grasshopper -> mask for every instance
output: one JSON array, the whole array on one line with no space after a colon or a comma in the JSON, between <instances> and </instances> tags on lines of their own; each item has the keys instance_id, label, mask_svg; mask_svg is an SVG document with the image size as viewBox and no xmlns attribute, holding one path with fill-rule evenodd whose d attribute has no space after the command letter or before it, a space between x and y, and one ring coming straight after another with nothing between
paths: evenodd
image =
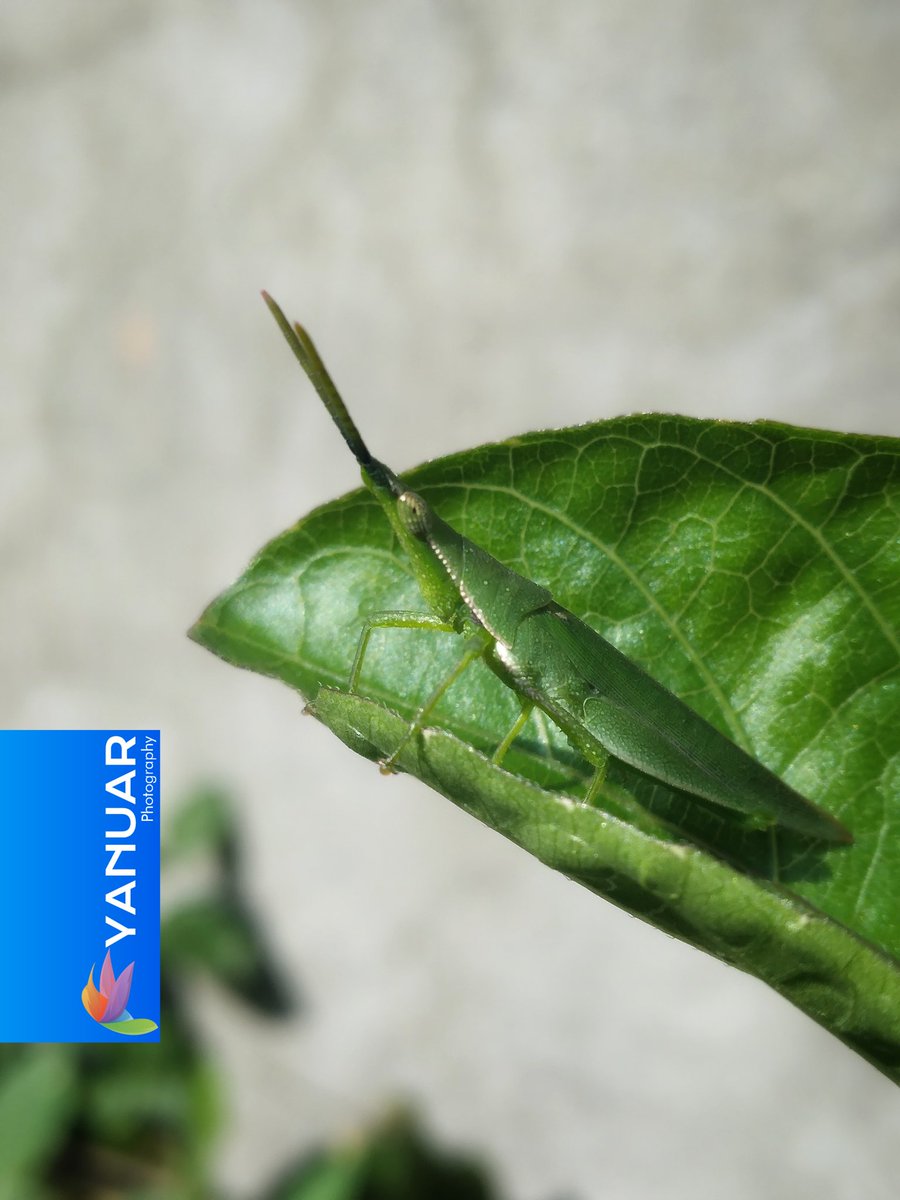
<instances>
[{"instance_id":1,"label":"grasshopper","mask_svg":"<svg viewBox=\"0 0 900 1200\"><path fill-rule=\"evenodd\" d=\"M429 612L389 611L371 615L362 626L349 681L349 692L356 692L372 631L381 628L419 628L464 635L459 663L418 709L401 743L380 765L389 772L401 750L421 729L441 696L474 661L481 659L519 697L521 712L492 758L498 766L536 707L545 713L596 770L585 799L592 804L599 795L611 756L674 788L743 814L753 828L781 827L831 843L852 843L852 835L839 821L796 791L719 731L588 625L556 602L547 588L518 574L451 527L391 469L371 455L306 330L290 321L266 292L262 294L287 341L359 464L363 481L376 498L409 559Z\"/></svg>"}]
</instances>

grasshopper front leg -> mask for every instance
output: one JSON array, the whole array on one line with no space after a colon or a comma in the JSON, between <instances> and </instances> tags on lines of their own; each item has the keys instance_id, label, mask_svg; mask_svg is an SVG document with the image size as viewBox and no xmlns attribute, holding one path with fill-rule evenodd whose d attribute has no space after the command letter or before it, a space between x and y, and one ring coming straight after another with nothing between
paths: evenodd
<instances>
[{"instance_id":1,"label":"grasshopper front leg","mask_svg":"<svg viewBox=\"0 0 900 1200\"><path fill-rule=\"evenodd\" d=\"M348 689L351 694L356 693L364 659L371 635L375 629L388 628L426 629L452 633L459 632L453 625L433 615L420 612L401 610L377 612L366 620L361 631L351 671Z\"/></svg>"},{"instance_id":2,"label":"grasshopper front leg","mask_svg":"<svg viewBox=\"0 0 900 1200\"><path fill-rule=\"evenodd\" d=\"M357 691L365 655L374 630L384 628L426 629L434 631L453 633L459 632L456 626L431 614L404 610L392 610L374 614L366 620L361 631L351 671L348 689L351 695ZM419 732L428 716L446 691L474 660L482 656L494 640L482 629L467 639L464 653L454 670L441 683L417 711L406 733L391 755L379 763L382 773L392 773L394 763L409 739Z\"/></svg>"},{"instance_id":3,"label":"grasshopper front leg","mask_svg":"<svg viewBox=\"0 0 900 1200\"><path fill-rule=\"evenodd\" d=\"M405 734L393 752L379 763L380 770L385 774L392 773L397 758L409 740L421 731L428 717L443 695L473 662L482 657L487 649L493 644L493 638L485 630L480 630L466 640L464 651L458 663L446 678L442 681L416 713ZM430 624L430 628L438 627Z\"/></svg>"}]
</instances>

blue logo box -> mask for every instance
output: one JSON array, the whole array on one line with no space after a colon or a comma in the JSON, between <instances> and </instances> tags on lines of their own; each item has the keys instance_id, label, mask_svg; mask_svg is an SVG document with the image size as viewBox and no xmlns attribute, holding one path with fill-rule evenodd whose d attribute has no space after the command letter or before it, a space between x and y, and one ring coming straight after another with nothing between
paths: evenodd
<instances>
[{"instance_id":1,"label":"blue logo box","mask_svg":"<svg viewBox=\"0 0 900 1200\"><path fill-rule=\"evenodd\" d=\"M0 730L0 961L5 985L0 990L0 1042L155 1042L159 1041L160 879L160 732L156 730Z\"/></svg>"}]
</instances>

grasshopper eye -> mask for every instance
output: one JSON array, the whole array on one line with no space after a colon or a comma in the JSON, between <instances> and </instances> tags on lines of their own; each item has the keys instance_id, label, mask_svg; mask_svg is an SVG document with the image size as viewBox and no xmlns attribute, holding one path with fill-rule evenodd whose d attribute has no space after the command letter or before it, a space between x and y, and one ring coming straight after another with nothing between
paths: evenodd
<instances>
[{"instance_id":1,"label":"grasshopper eye","mask_svg":"<svg viewBox=\"0 0 900 1200\"><path fill-rule=\"evenodd\" d=\"M406 529L415 537L423 540L427 537L429 512L428 506L420 496L410 491L405 491L397 498L397 510L401 521Z\"/></svg>"}]
</instances>

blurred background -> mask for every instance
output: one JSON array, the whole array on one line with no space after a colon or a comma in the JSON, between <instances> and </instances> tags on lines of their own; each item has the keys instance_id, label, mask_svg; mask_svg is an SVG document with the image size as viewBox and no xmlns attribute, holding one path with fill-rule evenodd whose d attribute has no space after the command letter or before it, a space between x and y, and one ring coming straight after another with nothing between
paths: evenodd
<instances>
[{"instance_id":1,"label":"blurred background","mask_svg":"<svg viewBox=\"0 0 900 1200\"><path fill-rule=\"evenodd\" d=\"M893 1085L762 985L644 926L548 871L408 778L384 778L308 719L288 688L229 668L187 640L183 631L263 543L313 507L357 485L359 476L257 296L264 286L311 329L374 450L397 468L522 431L649 409L900 435L900 72L900 7L893 3L570 0L567 4L319 0L5 0L0 17L0 227L4 301L0 335L2 725L162 727L164 798L172 809L203 780L226 789L240 834L242 899L277 966L283 1003L254 1005L202 968L204 936L171 960L194 1053L213 1065L223 1112L209 1150L209 1177L228 1200L261 1196L297 1158L379 1124L390 1105L410 1105L436 1145L486 1163L498 1194L516 1200L713 1196L789 1198L894 1197L900 1168L899 1105ZM172 911L210 883L209 866L166 877Z\"/></svg>"}]
</instances>

